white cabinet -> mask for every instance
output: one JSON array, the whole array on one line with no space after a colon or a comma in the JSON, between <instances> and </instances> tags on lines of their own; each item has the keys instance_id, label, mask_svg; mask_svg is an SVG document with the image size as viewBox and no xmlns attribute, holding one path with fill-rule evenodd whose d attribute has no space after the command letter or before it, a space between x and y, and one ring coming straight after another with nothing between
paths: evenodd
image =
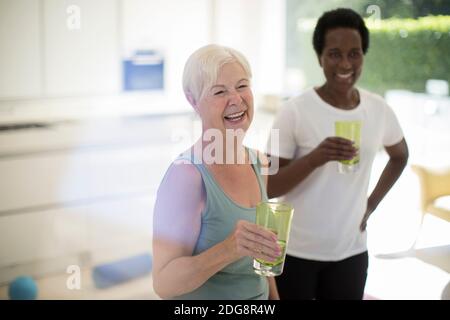
<instances>
[{"instance_id":1,"label":"white cabinet","mask_svg":"<svg viewBox=\"0 0 450 320\"><path fill-rule=\"evenodd\" d=\"M141 117L53 124L49 128L0 131L0 282L10 280L21 273L39 275L52 271L64 271L70 263L81 264L84 257L90 257L92 262L97 263L123 258L151 250L152 216L157 187L173 157L175 149L181 151L173 140L173 132L190 132L192 124L190 116L163 117Z\"/></svg>"},{"instance_id":2,"label":"white cabinet","mask_svg":"<svg viewBox=\"0 0 450 320\"><path fill-rule=\"evenodd\" d=\"M172 0L166 1L152 0L0 0L0 99L45 98L84 96L111 96L122 92L122 61L137 50L150 49L158 51L164 58L164 98L184 100L180 87L182 70L187 57L197 48L211 42L214 25L211 0ZM47 102L33 101L36 107Z\"/></svg>"},{"instance_id":3,"label":"white cabinet","mask_svg":"<svg viewBox=\"0 0 450 320\"><path fill-rule=\"evenodd\" d=\"M64 272L68 265L63 265L68 258L72 258L75 264L85 263L79 259L88 256L94 263L123 258L141 252L145 252L151 250L152 220L152 214L154 199L150 194L145 195L111 198L106 201L93 201L74 205L43 209L0 217L0 282L7 282L4 272L14 267L26 267L26 273L36 274L48 272L50 270L35 270L38 265Z\"/></svg>"},{"instance_id":4,"label":"white cabinet","mask_svg":"<svg viewBox=\"0 0 450 320\"><path fill-rule=\"evenodd\" d=\"M44 96L61 96L87 94L106 94L117 93L120 88L120 67L119 45L120 35L118 19L118 2L114 0L75 0L71 1L51 0L44 0L43 16L45 21L44 26L44 86ZM79 18L79 24L73 22ZM78 24L80 28L76 28Z\"/></svg>"},{"instance_id":5,"label":"white cabinet","mask_svg":"<svg viewBox=\"0 0 450 320\"><path fill-rule=\"evenodd\" d=\"M6 99L20 97L35 97L41 95L41 75L42 77L41 63L40 36L41 38L40 4L40 0L0 0L0 7L0 99L4 98Z\"/></svg>"},{"instance_id":6,"label":"white cabinet","mask_svg":"<svg viewBox=\"0 0 450 320\"><path fill-rule=\"evenodd\" d=\"M119 5L117 0L75 0L71 1L51 0L1 0L0 8L0 99L13 99L89 95L117 94L121 89L121 74ZM72 23L79 20L79 24Z\"/></svg>"}]
</instances>

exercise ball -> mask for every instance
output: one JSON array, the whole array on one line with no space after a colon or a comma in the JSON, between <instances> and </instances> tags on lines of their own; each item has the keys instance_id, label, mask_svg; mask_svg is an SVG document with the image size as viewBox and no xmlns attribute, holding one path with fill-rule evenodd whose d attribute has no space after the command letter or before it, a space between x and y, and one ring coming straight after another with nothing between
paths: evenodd
<instances>
[{"instance_id":1,"label":"exercise ball","mask_svg":"<svg viewBox=\"0 0 450 320\"><path fill-rule=\"evenodd\" d=\"M22 276L15 279L10 283L8 292L10 300L33 300L37 298L38 289L35 281L31 277L27 276Z\"/></svg>"}]
</instances>

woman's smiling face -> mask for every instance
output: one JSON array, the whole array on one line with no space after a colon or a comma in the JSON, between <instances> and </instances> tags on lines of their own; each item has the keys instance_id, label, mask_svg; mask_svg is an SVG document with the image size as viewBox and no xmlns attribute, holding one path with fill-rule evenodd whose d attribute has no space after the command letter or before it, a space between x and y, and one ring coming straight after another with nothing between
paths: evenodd
<instances>
[{"instance_id":1,"label":"woman's smiling face","mask_svg":"<svg viewBox=\"0 0 450 320\"><path fill-rule=\"evenodd\" d=\"M218 129L225 133L225 129L241 129L245 131L249 128L253 117L253 96L250 85L250 79L241 65L236 62L230 62L223 65L220 70L216 81L211 88L207 89L203 96L197 103L197 110L202 120L203 130L213 128Z\"/></svg>"},{"instance_id":2,"label":"woman's smiling face","mask_svg":"<svg viewBox=\"0 0 450 320\"><path fill-rule=\"evenodd\" d=\"M360 34L356 29L346 28L337 28L327 31L325 38L325 44L321 55L319 58L320 63L327 81L327 85L338 91L347 91L351 89L358 79L362 71L364 56L362 48L362 42Z\"/></svg>"}]
</instances>

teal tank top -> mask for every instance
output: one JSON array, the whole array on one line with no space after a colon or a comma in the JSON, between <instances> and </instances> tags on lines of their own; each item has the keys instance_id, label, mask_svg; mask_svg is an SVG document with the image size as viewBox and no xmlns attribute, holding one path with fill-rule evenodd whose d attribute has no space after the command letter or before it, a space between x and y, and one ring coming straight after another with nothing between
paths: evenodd
<instances>
[{"instance_id":1,"label":"teal tank top","mask_svg":"<svg viewBox=\"0 0 450 320\"><path fill-rule=\"evenodd\" d=\"M201 220L201 230L193 254L196 255L206 250L227 238L234 229L238 220L245 220L255 223L256 208L248 208L240 206L228 197L205 166L201 164L196 164L189 156L183 155L176 160L187 160L194 164L201 174L206 191L206 201ZM253 270L253 257L244 257L228 265L208 279L204 284L192 292L176 297L174 299L199 300L257 300L268 299L269 288L267 278L256 274ZM262 201L268 201L266 189L261 173L261 164L254 150L247 149L258 181Z\"/></svg>"}]
</instances>

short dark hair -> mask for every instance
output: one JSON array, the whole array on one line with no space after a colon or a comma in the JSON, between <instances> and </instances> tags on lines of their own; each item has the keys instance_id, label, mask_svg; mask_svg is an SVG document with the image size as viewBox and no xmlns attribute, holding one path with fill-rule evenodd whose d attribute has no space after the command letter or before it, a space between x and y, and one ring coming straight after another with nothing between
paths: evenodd
<instances>
[{"instance_id":1,"label":"short dark hair","mask_svg":"<svg viewBox=\"0 0 450 320\"><path fill-rule=\"evenodd\" d=\"M325 44L325 38L327 31L338 28L348 28L357 30L359 32L362 42L362 50L365 55L369 46L369 32L361 16L353 10L346 8L339 8L337 9L325 12L319 19L314 30L313 37L313 44L315 52L319 56L321 55Z\"/></svg>"}]
</instances>

